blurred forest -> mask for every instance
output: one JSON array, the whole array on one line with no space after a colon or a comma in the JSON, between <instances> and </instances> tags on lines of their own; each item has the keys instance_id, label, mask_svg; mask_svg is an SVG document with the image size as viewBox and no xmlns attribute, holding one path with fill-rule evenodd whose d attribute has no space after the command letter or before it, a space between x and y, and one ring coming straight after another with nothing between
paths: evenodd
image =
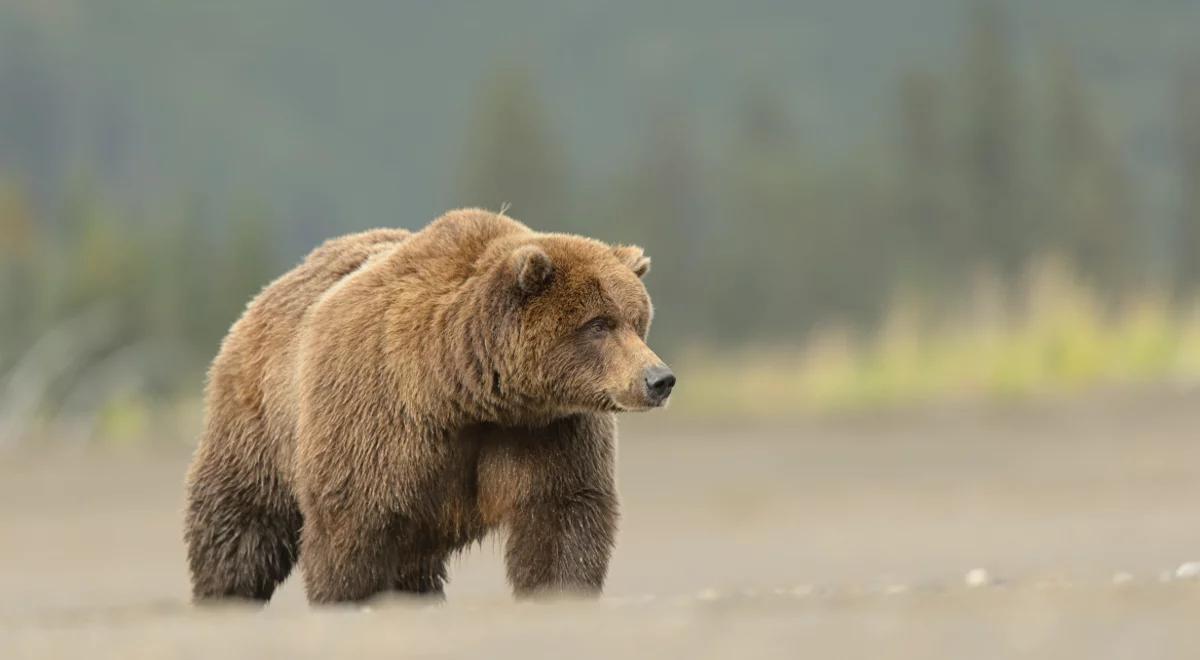
<instances>
[{"instance_id":1,"label":"blurred forest","mask_svg":"<svg viewBox=\"0 0 1200 660\"><path fill-rule=\"evenodd\" d=\"M822 3L690 2L347 4L311 2L165 3L149 0L0 0L0 426L0 442L46 418L121 419L130 406L150 408L198 394L204 367L249 296L326 237L372 226L419 227L448 207L512 205L510 214L537 228L642 244L654 258L655 345L707 380L710 400L728 399L729 373L769 364L800 373L833 354L843 382L875 362L904 362L909 374L990 356L999 370L1038 360L1064 364L1068 381L1169 376L1200 361L1194 308L1200 273L1200 4L1172 1L955 2L950 0ZM924 385L909 377L877 376L873 392L952 390L987 379L991 365ZM929 348L932 336L954 350Z\"/></svg>"}]
</instances>

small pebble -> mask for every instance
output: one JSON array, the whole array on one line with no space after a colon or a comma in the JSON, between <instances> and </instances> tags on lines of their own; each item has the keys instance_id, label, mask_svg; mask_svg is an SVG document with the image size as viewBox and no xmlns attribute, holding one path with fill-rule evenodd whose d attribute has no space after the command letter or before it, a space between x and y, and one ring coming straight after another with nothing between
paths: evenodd
<instances>
[{"instance_id":1,"label":"small pebble","mask_svg":"<svg viewBox=\"0 0 1200 660\"><path fill-rule=\"evenodd\" d=\"M1178 567L1173 575L1177 579L1193 579L1200 578L1200 562L1186 562Z\"/></svg>"},{"instance_id":2,"label":"small pebble","mask_svg":"<svg viewBox=\"0 0 1200 660\"><path fill-rule=\"evenodd\" d=\"M982 568L976 568L967 572L964 577L964 581L967 586L973 588L982 587L991 584L992 580L987 570Z\"/></svg>"},{"instance_id":3,"label":"small pebble","mask_svg":"<svg viewBox=\"0 0 1200 660\"><path fill-rule=\"evenodd\" d=\"M1117 585L1123 585L1131 583L1134 578L1132 575L1126 572L1117 572L1112 577L1112 584Z\"/></svg>"},{"instance_id":4,"label":"small pebble","mask_svg":"<svg viewBox=\"0 0 1200 660\"><path fill-rule=\"evenodd\" d=\"M908 585L902 584L892 584L885 587L884 592L887 595L898 595L906 593L909 591Z\"/></svg>"},{"instance_id":5,"label":"small pebble","mask_svg":"<svg viewBox=\"0 0 1200 660\"><path fill-rule=\"evenodd\" d=\"M702 601L715 601L720 597L720 593L716 589L710 588L706 588L697 593L696 598Z\"/></svg>"}]
</instances>

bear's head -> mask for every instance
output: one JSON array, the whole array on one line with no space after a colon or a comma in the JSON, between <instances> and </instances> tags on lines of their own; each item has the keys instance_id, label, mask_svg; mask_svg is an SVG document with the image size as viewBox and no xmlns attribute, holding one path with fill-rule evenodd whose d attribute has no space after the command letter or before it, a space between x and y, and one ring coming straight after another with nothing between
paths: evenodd
<instances>
[{"instance_id":1,"label":"bear's head","mask_svg":"<svg viewBox=\"0 0 1200 660\"><path fill-rule=\"evenodd\" d=\"M497 270L499 285L505 288L507 320L500 329L509 389L532 405L556 413L643 411L665 405L675 383L675 375L645 343L654 311L642 278L649 271L650 261L637 246L611 246L583 237L540 233L508 247Z\"/></svg>"}]
</instances>

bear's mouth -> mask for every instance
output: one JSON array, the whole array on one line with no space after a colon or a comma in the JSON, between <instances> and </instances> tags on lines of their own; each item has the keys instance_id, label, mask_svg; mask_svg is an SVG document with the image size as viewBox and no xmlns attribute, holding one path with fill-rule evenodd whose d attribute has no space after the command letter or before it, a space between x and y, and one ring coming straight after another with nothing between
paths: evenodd
<instances>
[{"instance_id":1,"label":"bear's mouth","mask_svg":"<svg viewBox=\"0 0 1200 660\"><path fill-rule=\"evenodd\" d=\"M603 407L608 412L624 412L629 410L617 401L614 397L606 394Z\"/></svg>"},{"instance_id":2,"label":"bear's mouth","mask_svg":"<svg viewBox=\"0 0 1200 660\"><path fill-rule=\"evenodd\" d=\"M635 405L631 405L620 402L615 396L610 394L605 396L606 412L644 412L665 406L667 398L655 403L648 401L642 401Z\"/></svg>"}]
</instances>

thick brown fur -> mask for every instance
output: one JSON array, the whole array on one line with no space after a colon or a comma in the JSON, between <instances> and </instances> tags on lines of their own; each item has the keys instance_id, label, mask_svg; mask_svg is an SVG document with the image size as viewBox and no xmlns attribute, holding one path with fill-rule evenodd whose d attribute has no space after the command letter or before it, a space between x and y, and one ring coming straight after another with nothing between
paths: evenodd
<instances>
[{"instance_id":1,"label":"thick brown fur","mask_svg":"<svg viewBox=\"0 0 1200 660\"><path fill-rule=\"evenodd\" d=\"M644 342L653 310L641 279L650 264L638 247L614 247L583 237L538 233L503 215L474 209L449 212L418 233L383 228L328 241L260 294L230 331L209 373L205 432L189 472L185 531L195 599L267 599L300 558L311 602L358 601L386 591L441 594L447 556L496 529L505 529L508 578L518 596L561 591L596 593L603 585L616 528L615 411L648 409L664 402L647 392L646 369L666 369Z\"/></svg>"}]
</instances>

